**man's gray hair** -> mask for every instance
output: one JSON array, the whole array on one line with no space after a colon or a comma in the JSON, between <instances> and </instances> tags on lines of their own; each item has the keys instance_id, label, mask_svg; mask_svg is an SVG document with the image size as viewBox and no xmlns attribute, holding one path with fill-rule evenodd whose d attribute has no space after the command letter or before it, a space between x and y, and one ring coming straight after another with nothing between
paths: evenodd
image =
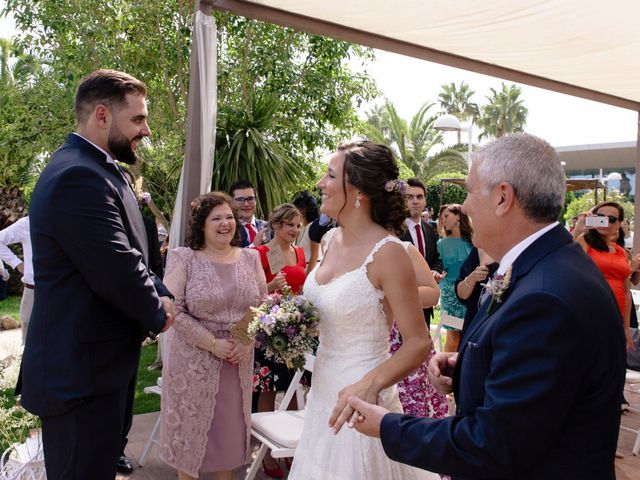
<instances>
[{"instance_id":1,"label":"man's gray hair","mask_svg":"<svg viewBox=\"0 0 640 480\"><path fill-rule=\"evenodd\" d=\"M473 161L477 166L477 172L482 185L489 191L502 182L510 184L513 188L517 199L527 217L540 223L557 221L563 207L566 189L565 174L556 151L549 143L538 137L523 132L506 136L489 143L472 156Z\"/></svg>"}]
</instances>

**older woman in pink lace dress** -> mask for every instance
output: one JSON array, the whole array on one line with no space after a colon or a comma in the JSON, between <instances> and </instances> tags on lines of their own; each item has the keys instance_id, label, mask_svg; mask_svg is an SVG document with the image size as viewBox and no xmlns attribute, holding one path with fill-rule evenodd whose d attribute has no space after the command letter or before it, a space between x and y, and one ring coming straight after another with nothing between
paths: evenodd
<instances>
[{"instance_id":1,"label":"older woman in pink lace dress","mask_svg":"<svg viewBox=\"0 0 640 480\"><path fill-rule=\"evenodd\" d=\"M266 281L257 250L238 248L237 220L230 199L225 193L213 192L199 197L192 202L190 223L187 236L187 248L177 248L170 253L164 282L176 298L176 319L173 330L167 334L163 376L162 399L161 460L177 469L179 480L196 479L202 473L215 471L217 480L231 479L234 469L249 462L250 426L253 362L253 344L245 345L231 338L230 330L252 306L257 306L266 292Z\"/></svg>"}]
</instances>

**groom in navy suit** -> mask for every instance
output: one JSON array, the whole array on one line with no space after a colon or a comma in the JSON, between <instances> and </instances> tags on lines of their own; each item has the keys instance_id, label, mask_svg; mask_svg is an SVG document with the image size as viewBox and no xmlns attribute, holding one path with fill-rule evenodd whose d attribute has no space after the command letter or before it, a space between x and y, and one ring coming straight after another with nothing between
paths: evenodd
<instances>
[{"instance_id":1,"label":"groom in navy suit","mask_svg":"<svg viewBox=\"0 0 640 480\"><path fill-rule=\"evenodd\" d=\"M620 420L620 408L625 371L625 342L622 319L612 292L594 264L557 221L564 202L565 178L557 153L546 141L527 134L516 134L494 141L475 154L467 182L468 197L461 208L473 219L475 244L501 263L479 311L463 335L458 352L434 355L429 364L430 375L438 390L455 393L457 414L439 421L391 413L351 396L349 404L363 415L354 427L367 435L380 436L387 455L394 460L461 479L615 479L614 461Z\"/></svg>"},{"instance_id":2,"label":"groom in navy suit","mask_svg":"<svg viewBox=\"0 0 640 480\"><path fill-rule=\"evenodd\" d=\"M98 70L82 79L76 97L77 129L53 155L36 184L30 207L30 223L36 284L34 304L17 391L25 408L41 418L47 476L48 480L113 480L120 452L128 398L133 395L142 339L166 330L174 320L171 293L148 268L148 242L136 197L115 161L135 163L137 146L150 132L147 122L146 88L143 83L127 74L110 70Z\"/></svg>"}]
</instances>

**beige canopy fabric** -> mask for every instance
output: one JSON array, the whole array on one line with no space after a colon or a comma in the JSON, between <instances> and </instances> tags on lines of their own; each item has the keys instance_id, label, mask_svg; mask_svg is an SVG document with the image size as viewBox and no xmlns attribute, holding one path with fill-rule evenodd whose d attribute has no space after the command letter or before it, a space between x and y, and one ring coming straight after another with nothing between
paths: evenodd
<instances>
[{"instance_id":1,"label":"beige canopy fabric","mask_svg":"<svg viewBox=\"0 0 640 480\"><path fill-rule=\"evenodd\" d=\"M506 0L346 0L255 0L251 1L215 0L213 7L307 31L343 39L440 63L640 111L640 31L637 24L640 17L640 0Z\"/></svg>"}]
</instances>

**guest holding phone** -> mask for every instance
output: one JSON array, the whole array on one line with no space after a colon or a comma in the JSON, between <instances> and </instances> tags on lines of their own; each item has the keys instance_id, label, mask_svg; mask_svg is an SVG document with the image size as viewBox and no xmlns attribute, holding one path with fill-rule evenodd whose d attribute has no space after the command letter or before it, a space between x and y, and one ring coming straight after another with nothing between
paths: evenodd
<instances>
[{"instance_id":1,"label":"guest holding phone","mask_svg":"<svg viewBox=\"0 0 640 480\"><path fill-rule=\"evenodd\" d=\"M597 205L589 212L581 213L572 235L601 271L612 290L623 318L625 334L628 348L634 348L630 332L630 315L631 305L630 282L631 269L626 251L615 241L620 237L624 237L621 227L621 223L624 219L624 209L616 202L604 202Z\"/></svg>"}]
</instances>

